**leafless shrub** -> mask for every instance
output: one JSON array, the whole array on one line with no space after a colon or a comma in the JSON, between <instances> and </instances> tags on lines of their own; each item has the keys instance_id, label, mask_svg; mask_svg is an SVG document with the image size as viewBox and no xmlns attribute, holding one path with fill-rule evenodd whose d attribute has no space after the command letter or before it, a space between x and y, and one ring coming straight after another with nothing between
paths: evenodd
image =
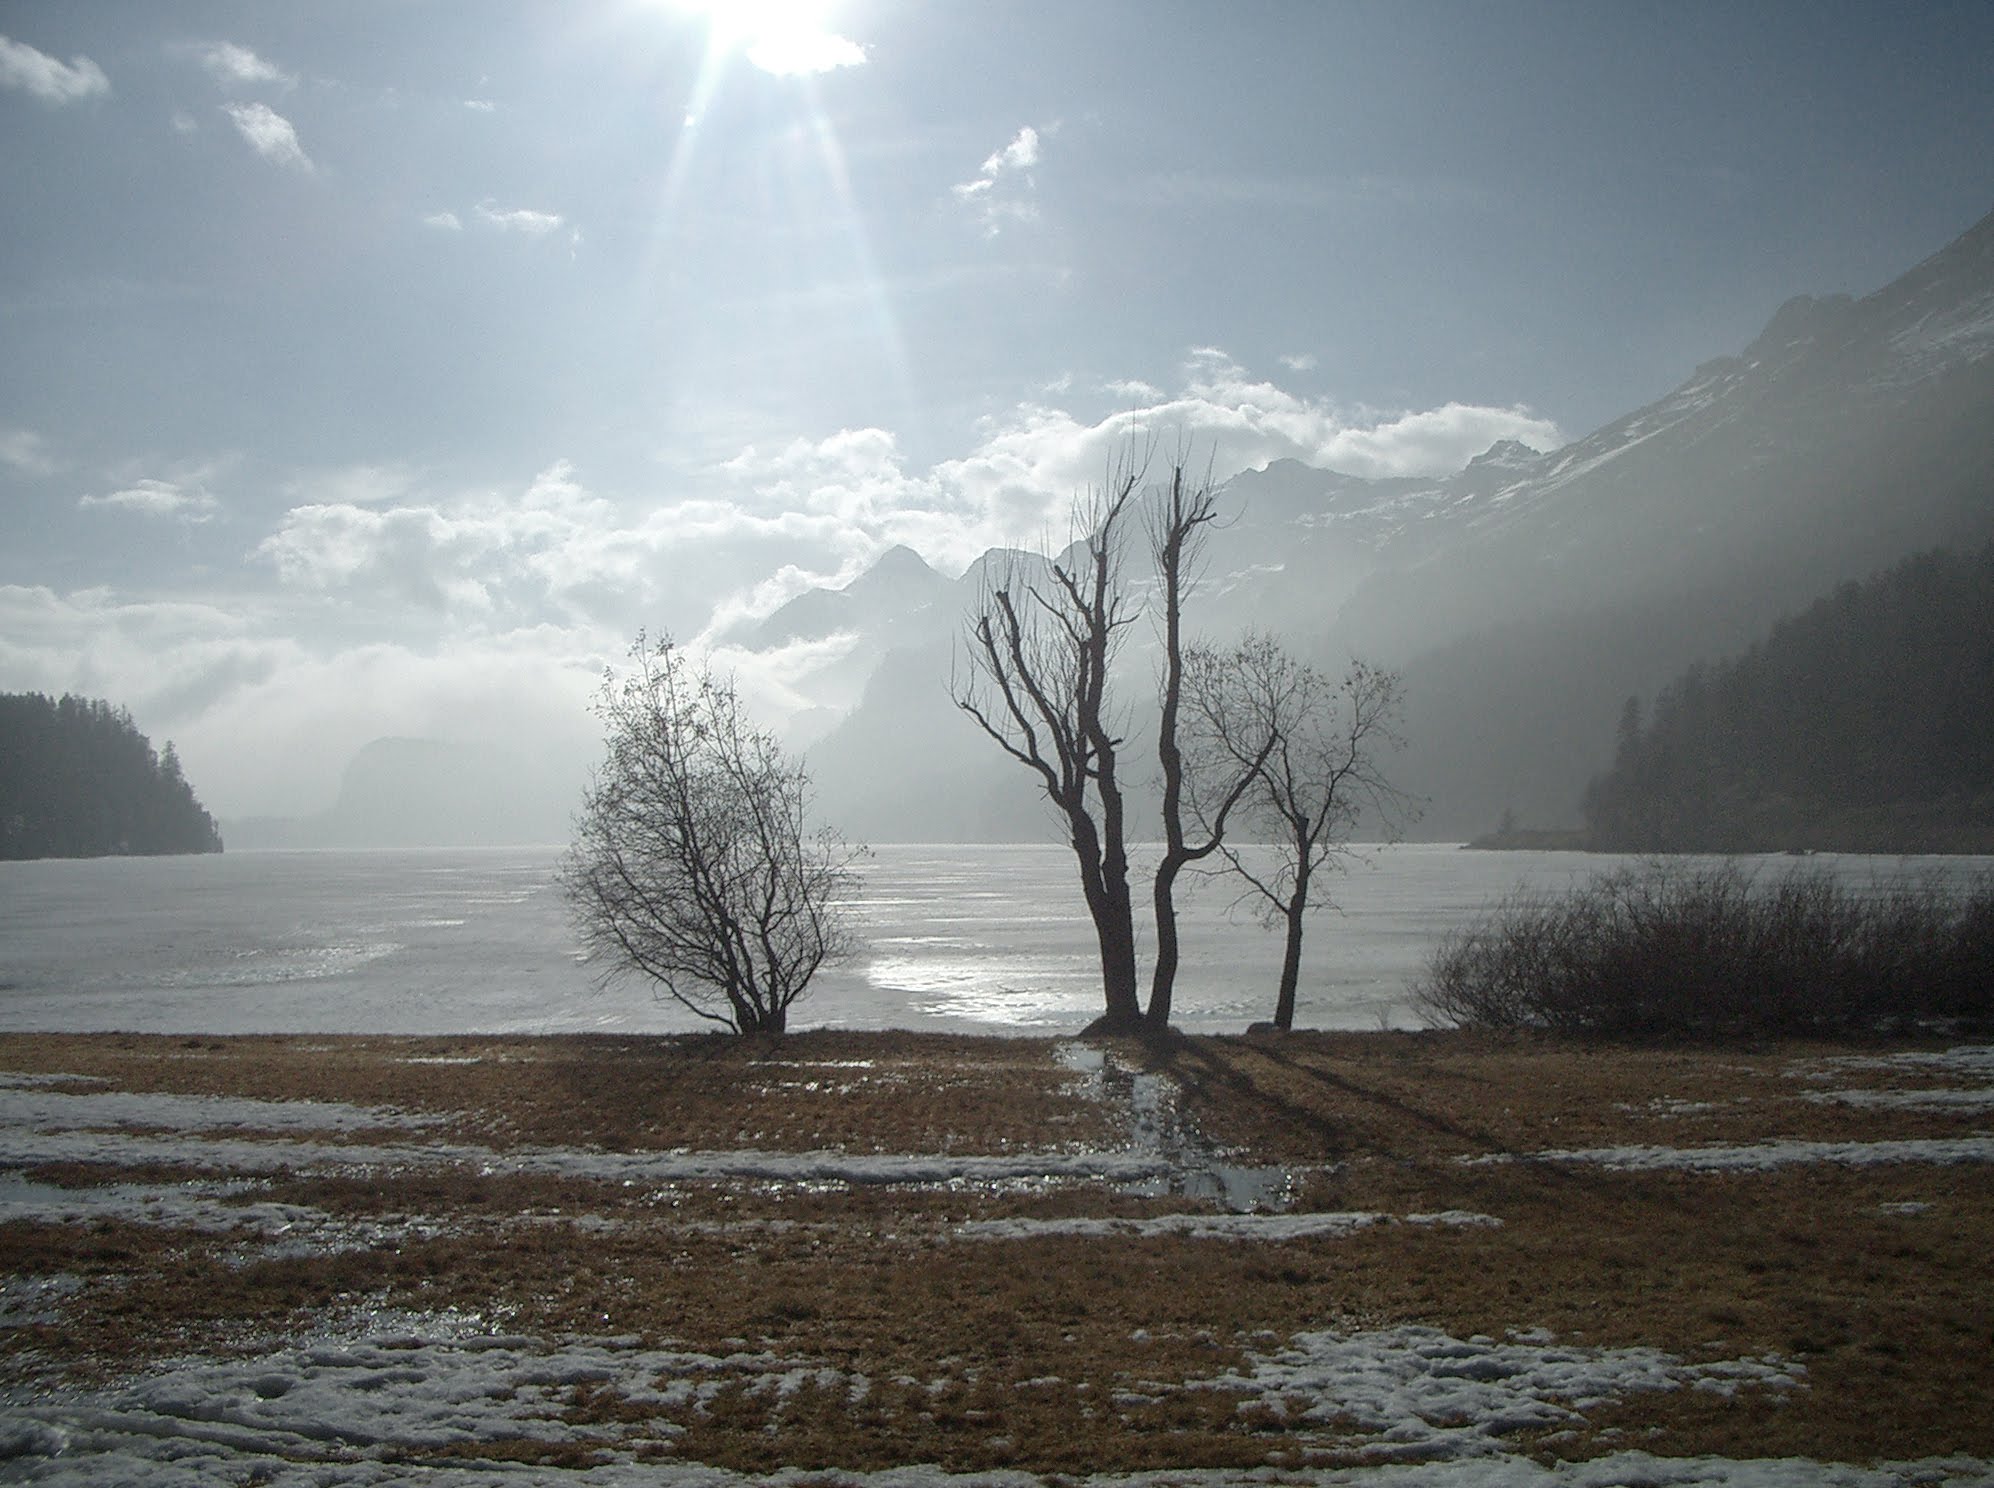
<instances>
[{"instance_id":1,"label":"leafless shrub","mask_svg":"<svg viewBox=\"0 0 1994 1488\"><path fill-rule=\"evenodd\" d=\"M1477 921L1443 939L1413 991L1415 1003L1434 1022L1477 1028L1541 1030L1630 1040L1711 1039L1778 1034L1867 1034L1915 1024L1982 1025L1994 1020L1994 875L1959 889L1931 876L1863 891L1824 874L1800 871L1760 884L1736 864L1659 862L1609 873L1563 896L1522 890L1499 901Z\"/></svg>"}]
</instances>

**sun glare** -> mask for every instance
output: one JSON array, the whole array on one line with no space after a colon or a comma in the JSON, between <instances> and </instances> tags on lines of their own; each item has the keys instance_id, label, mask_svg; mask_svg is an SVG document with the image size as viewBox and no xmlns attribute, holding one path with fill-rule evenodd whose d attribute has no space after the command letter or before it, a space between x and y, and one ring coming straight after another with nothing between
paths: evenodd
<instances>
[{"instance_id":1,"label":"sun glare","mask_svg":"<svg viewBox=\"0 0 1994 1488\"><path fill-rule=\"evenodd\" d=\"M864 63L864 49L832 30L830 0L677 0L675 8L700 16L707 28L709 57L739 56L764 72L780 76L807 76Z\"/></svg>"}]
</instances>

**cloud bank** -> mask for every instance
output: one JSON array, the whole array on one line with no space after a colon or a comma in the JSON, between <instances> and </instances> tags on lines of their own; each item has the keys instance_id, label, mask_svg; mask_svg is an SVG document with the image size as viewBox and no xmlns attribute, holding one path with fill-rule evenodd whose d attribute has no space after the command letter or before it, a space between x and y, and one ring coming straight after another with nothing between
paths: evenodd
<instances>
[{"instance_id":1,"label":"cloud bank","mask_svg":"<svg viewBox=\"0 0 1994 1488\"><path fill-rule=\"evenodd\" d=\"M945 572L959 572L992 547L1037 547L1064 539L1069 503L1131 445L1209 454L1216 479L1281 458L1368 475L1449 474L1500 438L1554 448L1560 432L1527 409L1462 405L1378 413L1293 394L1209 346L1188 353L1168 394L1139 379L1071 378L977 424L963 454L930 463L913 460L894 431L867 425L755 445L675 479L666 493L597 490L574 463L558 459L514 486L473 485L397 460L234 481L275 496L262 518L232 501L229 534L257 521L239 596L215 602L198 576L185 594L138 598L101 590L0 589L0 670L18 685L120 698L154 736L174 738L210 806L223 816L316 809L355 750L381 735L522 738L578 771L592 748L591 683L641 626L714 652L774 724L837 700L851 683L839 638L752 653L731 638L807 588L848 583L892 545L907 544ZM201 465L160 479L128 471L78 506L227 541ZM54 464L37 438L17 429L0 444L14 465Z\"/></svg>"}]
</instances>

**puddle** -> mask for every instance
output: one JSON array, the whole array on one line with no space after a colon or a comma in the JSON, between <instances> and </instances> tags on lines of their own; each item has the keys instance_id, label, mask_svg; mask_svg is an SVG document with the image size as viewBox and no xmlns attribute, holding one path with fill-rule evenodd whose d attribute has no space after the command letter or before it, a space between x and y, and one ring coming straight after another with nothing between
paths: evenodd
<instances>
[{"instance_id":1,"label":"puddle","mask_svg":"<svg viewBox=\"0 0 1994 1488\"><path fill-rule=\"evenodd\" d=\"M1126 1117L1130 1155L1160 1161L1162 1173L1123 1184L1124 1192L1146 1197L1180 1196L1215 1201L1233 1213L1286 1211L1292 1201L1293 1175L1286 1167L1239 1164L1207 1140L1180 1107L1177 1087L1166 1074L1129 1068L1117 1061L1109 1050L1070 1041L1057 1047L1060 1064L1083 1077L1081 1092L1110 1106Z\"/></svg>"}]
</instances>

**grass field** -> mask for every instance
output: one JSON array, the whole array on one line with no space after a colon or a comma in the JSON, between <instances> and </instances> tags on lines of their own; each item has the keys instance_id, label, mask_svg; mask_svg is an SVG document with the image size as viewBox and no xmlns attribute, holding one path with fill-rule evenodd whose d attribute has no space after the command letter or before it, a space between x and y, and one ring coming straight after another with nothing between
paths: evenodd
<instances>
[{"instance_id":1,"label":"grass field","mask_svg":"<svg viewBox=\"0 0 1994 1488\"><path fill-rule=\"evenodd\" d=\"M0 1480L267 1482L716 1482L791 1469L1091 1476L1161 1471L1165 1480L1484 1481L1718 1483L1833 1482L1988 1482L1994 1457L1994 1049L1919 1045L1639 1051L1436 1033L1179 1040L1165 1047L819 1032L777 1040L0 1037Z\"/></svg>"}]
</instances>

